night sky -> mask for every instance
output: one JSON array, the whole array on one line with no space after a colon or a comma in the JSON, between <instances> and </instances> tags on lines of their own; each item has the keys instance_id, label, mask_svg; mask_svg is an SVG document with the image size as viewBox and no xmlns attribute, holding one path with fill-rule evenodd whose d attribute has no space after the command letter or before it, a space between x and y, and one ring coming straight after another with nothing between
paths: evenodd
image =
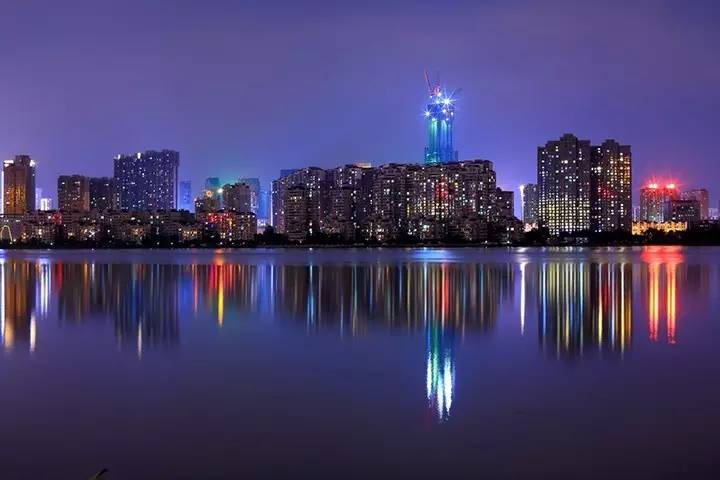
<instances>
[{"instance_id":1,"label":"night sky","mask_svg":"<svg viewBox=\"0 0 720 480\"><path fill-rule=\"evenodd\" d=\"M422 115L426 94L423 69L438 73L449 89L460 88L455 138L461 159L484 158L494 161L500 186L516 189L520 183L535 181L536 147L568 131L597 143L608 137L633 146L635 187L650 176L671 177L685 187L706 186L711 190L711 206L717 206L720 171L717 149L720 103L720 1L480 1L459 2L321 1L59 1L5 0L0 8L0 156L28 153L38 160L38 186L54 198L58 174L112 175L112 158L116 153L167 148L181 151L181 178L191 178L195 194L205 177L259 176L268 183L281 169L312 165L327 167L354 162L420 162L426 137Z\"/></svg>"}]
</instances>

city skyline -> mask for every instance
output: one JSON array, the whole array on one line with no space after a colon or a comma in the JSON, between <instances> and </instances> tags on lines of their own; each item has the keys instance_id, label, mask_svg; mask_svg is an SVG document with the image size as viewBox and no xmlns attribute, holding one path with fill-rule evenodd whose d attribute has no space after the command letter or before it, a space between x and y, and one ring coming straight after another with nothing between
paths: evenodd
<instances>
[{"instance_id":1,"label":"city skyline","mask_svg":"<svg viewBox=\"0 0 720 480\"><path fill-rule=\"evenodd\" d=\"M426 95L421 76L424 68L441 73L444 84L463 86L458 112L462 120L455 125L455 145L461 159L490 158L495 163L501 188L515 190L521 184L533 181L534 146L569 130L582 138L618 138L633 145L636 199L642 180L656 175L685 179L682 188L707 187L715 198L718 169L712 161L713 108L720 100L714 88L719 68L710 52L719 38L713 26L719 9L710 2L695 2L677 10L671 2L639 4L616 9L582 4L572 13L587 19L585 26L563 24L564 35L547 25L562 24L564 1L538 7L518 2L501 12L489 6L465 6L462 17L451 9L437 14L455 26L446 38L420 38L431 15L409 5L391 7L382 22L368 14L380 8L372 3L357 9L335 11L307 19L316 28L313 34L293 24L296 7L290 4L261 37L269 44L255 49L241 41L257 30L237 27L272 15L262 6L244 20L234 8L208 8L200 14L188 4L169 11L130 2L124 11L83 2L68 4L68 13L47 32L37 31L33 5L11 6L15 21L1 34L7 60L38 71L21 85L13 75L3 76L0 98L12 114L0 120L0 154L6 159L25 152L39 162L38 186L51 193L58 175L79 171L88 176L110 176L110 161L116 153L166 147L183 152L183 166L179 176L199 186L209 164L221 178L258 177L267 185L280 169L312 164L324 168L366 160L376 166L393 162L415 163L426 136L422 111ZM103 39L98 33L120 17L141 33L157 29L157 36L142 35L143 49L134 39ZM174 42L195 54L209 53L197 74L179 76L191 60L158 53L174 51ZM296 58L282 51L288 39L319 49L300 69ZM614 39L594 34L607 23L621 27L642 25L642 34ZM392 35L397 27L398 47L391 51L379 40L356 44L358 35L378 31L376 38ZM41 61L51 33L55 54L73 53L62 63ZM622 63L624 75L596 75L595 66L611 67ZM197 16L197 28L191 31L169 28ZM300 90L322 92L327 100L320 103L299 94ZM148 67L163 70L162 81L138 74ZM576 59L572 69L559 63L567 54ZM341 47L353 48L357 58L340 56ZM523 54L520 62L511 59L526 48L544 55ZM312 125L304 120L311 101L314 106ZM95 61L103 67L83 75ZM75 48L92 40L93 49ZM494 45L478 51L476 44ZM673 69L663 58L673 57ZM230 46L241 48L236 56Z\"/></svg>"}]
</instances>

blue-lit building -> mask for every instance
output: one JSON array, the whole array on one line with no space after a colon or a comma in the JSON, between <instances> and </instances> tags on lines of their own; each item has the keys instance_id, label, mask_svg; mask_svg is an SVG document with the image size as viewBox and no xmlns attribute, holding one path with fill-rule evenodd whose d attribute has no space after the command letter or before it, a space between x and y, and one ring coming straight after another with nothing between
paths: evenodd
<instances>
[{"instance_id":1,"label":"blue-lit building","mask_svg":"<svg viewBox=\"0 0 720 480\"><path fill-rule=\"evenodd\" d=\"M427 122L428 139L424 154L424 163L428 165L457 161L458 153L453 146L453 125L455 114L454 95L445 92L439 83L431 84L426 74L426 79L428 84L429 100L424 114Z\"/></svg>"},{"instance_id":2,"label":"blue-lit building","mask_svg":"<svg viewBox=\"0 0 720 480\"><path fill-rule=\"evenodd\" d=\"M192 185L190 180L179 181L179 209L183 210L194 211L194 203L192 193Z\"/></svg>"}]
</instances>

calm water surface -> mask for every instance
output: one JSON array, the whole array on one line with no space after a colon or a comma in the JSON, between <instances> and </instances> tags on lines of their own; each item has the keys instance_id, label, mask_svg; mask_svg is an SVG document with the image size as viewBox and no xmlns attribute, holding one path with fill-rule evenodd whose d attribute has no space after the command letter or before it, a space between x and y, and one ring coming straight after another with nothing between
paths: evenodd
<instances>
[{"instance_id":1,"label":"calm water surface","mask_svg":"<svg viewBox=\"0 0 720 480\"><path fill-rule=\"evenodd\" d=\"M720 249L655 247L642 249L494 250L313 250L181 251L0 251L0 383L0 440L0 478L87 478L102 467L109 468L108 479L183 478L720 478Z\"/></svg>"}]
</instances>

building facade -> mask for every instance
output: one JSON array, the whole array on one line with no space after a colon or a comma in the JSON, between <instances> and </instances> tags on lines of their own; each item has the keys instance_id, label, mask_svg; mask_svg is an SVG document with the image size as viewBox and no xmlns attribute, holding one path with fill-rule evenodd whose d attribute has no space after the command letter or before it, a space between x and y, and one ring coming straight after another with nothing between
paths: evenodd
<instances>
[{"instance_id":1,"label":"building facade","mask_svg":"<svg viewBox=\"0 0 720 480\"><path fill-rule=\"evenodd\" d=\"M509 218L514 217L514 191L504 191L497 187L496 194L496 198L495 202L497 210L497 216Z\"/></svg>"},{"instance_id":2,"label":"building facade","mask_svg":"<svg viewBox=\"0 0 720 480\"><path fill-rule=\"evenodd\" d=\"M90 196L90 183L88 177L81 175L62 175L58 177L57 186L58 210L65 212L85 212L89 211L91 207Z\"/></svg>"},{"instance_id":3,"label":"building facade","mask_svg":"<svg viewBox=\"0 0 720 480\"><path fill-rule=\"evenodd\" d=\"M590 141L579 139L571 134L565 134L559 140L547 142L546 146L538 147L537 157L538 219L541 226L546 227L553 236L564 232L571 233L590 230L591 152Z\"/></svg>"},{"instance_id":4,"label":"building facade","mask_svg":"<svg viewBox=\"0 0 720 480\"><path fill-rule=\"evenodd\" d=\"M710 205L709 197L709 193L707 189L702 188L684 191L681 195L681 199L686 200L692 200L696 201L699 205L699 210L700 220L706 220L710 219L709 205Z\"/></svg>"},{"instance_id":5,"label":"building facade","mask_svg":"<svg viewBox=\"0 0 720 480\"><path fill-rule=\"evenodd\" d=\"M623 231L630 232L632 227L632 172L631 147L627 145L621 145L614 140L607 140L600 145L592 147L591 156L592 169L591 176L591 230L596 233L603 232Z\"/></svg>"},{"instance_id":6,"label":"building facade","mask_svg":"<svg viewBox=\"0 0 720 480\"><path fill-rule=\"evenodd\" d=\"M250 185L243 183L237 183L233 184L227 184L222 187L222 198L223 208L227 210L246 213L253 213L252 208L253 193Z\"/></svg>"},{"instance_id":7,"label":"building facade","mask_svg":"<svg viewBox=\"0 0 720 480\"><path fill-rule=\"evenodd\" d=\"M701 207L699 201L692 199L674 199L667 201L664 205L664 222L684 222L690 224L699 222L701 219Z\"/></svg>"},{"instance_id":8,"label":"building facade","mask_svg":"<svg viewBox=\"0 0 720 480\"><path fill-rule=\"evenodd\" d=\"M273 182L273 211L277 232L286 234L291 240L300 242L317 233L338 236L344 240L363 241L396 241L404 238L428 241L456 238L471 241L484 241L487 237L488 225L492 224L508 231L518 231L513 212L513 193L497 189L493 164L486 159L425 165L407 164L390 164L372 168L368 165L349 165L327 170L313 168L303 169Z\"/></svg>"},{"instance_id":9,"label":"building facade","mask_svg":"<svg viewBox=\"0 0 720 480\"><path fill-rule=\"evenodd\" d=\"M46 211L51 210L53 209L52 202L52 198L48 197L44 197L42 198L41 198L39 204L40 202L39 210L42 211Z\"/></svg>"},{"instance_id":10,"label":"building facade","mask_svg":"<svg viewBox=\"0 0 720 480\"><path fill-rule=\"evenodd\" d=\"M3 213L6 215L21 215L31 211L35 210L35 191L36 193L35 181L36 163L29 155L17 155L13 159L5 160L3 164Z\"/></svg>"},{"instance_id":11,"label":"building facade","mask_svg":"<svg viewBox=\"0 0 720 480\"><path fill-rule=\"evenodd\" d=\"M273 182L272 193L273 226L278 233L286 233L286 220L287 216L285 210L288 189L297 186L307 189L306 200L308 232L320 232L321 210L324 198L321 198L326 190L325 178L326 174L325 170L317 167L308 167L301 169L297 169ZM299 192L293 192L293 199L297 196ZM297 216L297 211L292 214ZM296 226L297 222L292 224Z\"/></svg>"},{"instance_id":12,"label":"building facade","mask_svg":"<svg viewBox=\"0 0 720 480\"><path fill-rule=\"evenodd\" d=\"M116 210L119 206L118 194L114 178L110 177L90 177L89 183L90 209L99 211Z\"/></svg>"},{"instance_id":13,"label":"building facade","mask_svg":"<svg viewBox=\"0 0 720 480\"><path fill-rule=\"evenodd\" d=\"M666 206L670 201L679 199L679 193L675 184L662 185L654 182L648 184L640 190L640 210L639 221L661 223L670 220L666 216L668 210Z\"/></svg>"},{"instance_id":14,"label":"building facade","mask_svg":"<svg viewBox=\"0 0 720 480\"><path fill-rule=\"evenodd\" d=\"M131 155L118 155L114 162L114 177L119 197L119 205L121 209L130 210L145 210L149 211L162 210L171 210L177 208L179 152L170 150L148 151Z\"/></svg>"},{"instance_id":15,"label":"building facade","mask_svg":"<svg viewBox=\"0 0 720 480\"><path fill-rule=\"evenodd\" d=\"M537 184L528 183L520 186L521 199L522 205L522 220L527 229L531 229L537 227L538 221L538 193Z\"/></svg>"},{"instance_id":16,"label":"building facade","mask_svg":"<svg viewBox=\"0 0 720 480\"><path fill-rule=\"evenodd\" d=\"M551 141L538 149L537 187L538 197L538 208L537 215L539 225L548 228L550 234L589 232L595 233L621 231L630 232L632 227L632 163L630 146L620 144L614 140L608 140L597 146L592 146L588 140L581 140L571 134L566 134L556 141Z\"/></svg>"},{"instance_id":17,"label":"building facade","mask_svg":"<svg viewBox=\"0 0 720 480\"><path fill-rule=\"evenodd\" d=\"M190 180L179 181L179 193L178 208L182 210L193 211L194 205L192 194L192 185Z\"/></svg>"},{"instance_id":18,"label":"building facade","mask_svg":"<svg viewBox=\"0 0 720 480\"><path fill-rule=\"evenodd\" d=\"M239 178L237 182L239 184L244 184L248 186L250 190L250 211L256 214L259 218L259 209L261 193L261 186L259 178Z\"/></svg>"}]
</instances>

